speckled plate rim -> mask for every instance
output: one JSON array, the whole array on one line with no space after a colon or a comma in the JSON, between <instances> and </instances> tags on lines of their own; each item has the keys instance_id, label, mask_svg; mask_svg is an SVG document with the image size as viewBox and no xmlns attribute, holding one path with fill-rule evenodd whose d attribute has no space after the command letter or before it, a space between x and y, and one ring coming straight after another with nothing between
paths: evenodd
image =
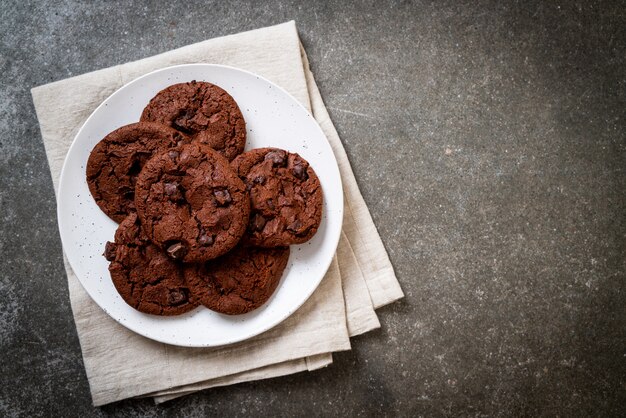
<instances>
[{"instance_id":1,"label":"speckled plate rim","mask_svg":"<svg viewBox=\"0 0 626 418\"><path fill-rule=\"evenodd\" d=\"M248 71L224 65L198 63L173 66L150 72L124 85L101 103L87 119L76 135L66 155L60 177L57 199L57 216L63 248L70 265L84 288L93 300L115 320L132 331L151 339L173 345L193 347L214 347L240 342L260 334L274 327L289 317L305 303L321 283L334 257L341 233L343 217L343 192L338 165L330 144L318 124L308 110L286 91L263 77ZM266 146L274 146L298 153L308 160L320 179L324 195L324 209L322 223L314 238L303 245L291 247L290 260L277 290L267 303L258 309L247 314L235 316L222 315L201 307L182 315L171 317L159 317L138 312L124 302L115 290L108 275L101 270L109 265L101 255L106 241L112 239L117 225L100 211L88 190L84 168L89 153L95 144L110 131L120 126L137 121L143 108L154 94L171 84L193 80L211 81L230 93L239 104L247 124L248 136L245 150ZM291 112L282 125L272 113L271 100L278 108ZM125 106L128 100L135 101L130 112L120 115L123 110L111 110L116 105ZM256 83L265 96L247 90ZM305 136L297 137L299 126L307 127ZM129 93L138 97L128 99ZM79 244L80 237L86 240ZM275 126L267 126L271 121Z\"/></svg>"}]
</instances>

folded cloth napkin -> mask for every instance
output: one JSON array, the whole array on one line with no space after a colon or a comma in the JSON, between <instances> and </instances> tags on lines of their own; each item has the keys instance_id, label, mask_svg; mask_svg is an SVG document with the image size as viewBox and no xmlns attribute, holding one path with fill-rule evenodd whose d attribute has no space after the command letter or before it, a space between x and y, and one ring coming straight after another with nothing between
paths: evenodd
<instances>
[{"instance_id":1,"label":"folded cloth napkin","mask_svg":"<svg viewBox=\"0 0 626 418\"><path fill-rule=\"evenodd\" d=\"M101 102L126 83L153 70L177 64L204 62L235 66L261 75L287 90L313 114L329 140L338 161L344 187L345 205L343 228L336 256L319 287L305 304L284 322L259 336L236 344L213 348L185 348L163 344L138 335L115 322L88 296L65 258L70 298L94 405L98 406L126 398L152 396L156 402L163 402L201 389L278 376L320 368L332 363L332 352L350 349L349 337L380 327L374 309L404 297L389 259L358 188L344 149L325 108L299 40L294 21L279 25L205 41L141 60L101 70L34 88L32 94L56 192L62 164L72 140L86 119Z\"/></svg>"}]
</instances>

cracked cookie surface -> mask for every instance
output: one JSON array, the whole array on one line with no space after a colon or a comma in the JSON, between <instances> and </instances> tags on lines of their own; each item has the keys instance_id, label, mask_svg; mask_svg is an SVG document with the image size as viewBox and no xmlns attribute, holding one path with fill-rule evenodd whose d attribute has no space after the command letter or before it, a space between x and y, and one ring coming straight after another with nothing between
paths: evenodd
<instances>
[{"instance_id":1,"label":"cracked cookie surface","mask_svg":"<svg viewBox=\"0 0 626 418\"><path fill-rule=\"evenodd\" d=\"M91 151L87 164L86 172L89 189L97 204L105 214L118 223L125 219L127 215L135 210L134 201L135 183L138 175L147 160L154 154L189 140L186 136L176 130L160 124L148 122L140 122L123 126L105 136Z\"/></svg>"},{"instance_id":2,"label":"cracked cookie surface","mask_svg":"<svg viewBox=\"0 0 626 418\"><path fill-rule=\"evenodd\" d=\"M304 243L313 237L321 222L323 202L322 189L318 178L308 162L297 154L274 148L259 148L243 153L230 163L245 184L250 193L251 209L250 219L245 239L252 245L263 247L273 247Z\"/></svg>"},{"instance_id":3,"label":"cracked cookie surface","mask_svg":"<svg viewBox=\"0 0 626 418\"><path fill-rule=\"evenodd\" d=\"M146 163L137 180L135 196L135 205L143 228L149 238L164 249L171 258L187 262L201 262L215 258L231 250L238 242L244 233L249 219L250 200L244 184L229 165L227 160L208 146L197 142L193 142L164 152L155 156Z\"/></svg>"},{"instance_id":4,"label":"cracked cookie surface","mask_svg":"<svg viewBox=\"0 0 626 418\"><path fill-rule=\"evenodd\" d=\"M202 264L186 265L185 272L185 277L195 298L205 306L212 310L229 315L241 314L252 311L265 303L273 294L279 283L289 258L289 247L264 248L250 247L240 244L231 252L219 258Z\"/></svg>"},{"instance_id":5,"label":"cracked cookie surface","mask_svg":"<svg viewBox=\"0 0 626 418\"><path fill-rule=\"evenodd\" d=\"M170 316L185 313L195 308L198 304L186 283L184 276L184 268L182 264L171 259L158 247L150 243L142 231L136 214L132 213L120 224L115 234L115 242L107 242L104 255L110 263L109 268L111 278L116 289L126 303L139 311L150 314Z\"/></svg>"},{"instance_id":6,"label":"cracked cookie surface","mask_svg":"<svg viewBox=\"0 0 626 418\"><path fill-rule=\"evenodd\" d=\"M160 91L149 103L145 108L141 116L141 121L150 121L162 123L180 131L198 141L209 145L230 161L243 151L246 140L246 127L244 118L236 102L225 90L211 83L192 81L193 82L175 84Z\"/></svg>"}]
</instances>

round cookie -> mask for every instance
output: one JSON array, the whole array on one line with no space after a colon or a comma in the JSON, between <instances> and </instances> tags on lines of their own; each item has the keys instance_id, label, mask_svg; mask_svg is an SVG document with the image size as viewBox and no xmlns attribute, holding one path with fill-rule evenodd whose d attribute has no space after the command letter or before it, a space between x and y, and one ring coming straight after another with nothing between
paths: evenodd
<instances>
[{"instance_id":1,"label":"round cookie","mask_svg":"<svg viewBox=\"0 0 626 418\"><path fill-rule=\"evenodd\" d=\"M244 118L236 102L225 90L211 83L192 81L193 82L174 84L160 91L149 103L145 108L141 116L141 121L150 121L162 123L176 129L201 142L207 144L220 153L229 160L243 152L246 140L246 127Z\"/></svg>"},{"instance_id":2,"label":"round cookie","mask_svg":"<svg viewBox=\"0 0 626 418\"><path fill-rule=\"evenodd\" d=\"M246 238L252 245L264 247L284 246L305 243L316 233L321 221L323 201L322 189L318 178L308 162L297 154L274 148L261 148L245 152L230 163L250 191L251 209L250 221Z\"/></svg>"},{"instance_id":3,"label":"round cookie","mask_svg":"<svg viewBox=\"0 0 626 418\"><path fill-rule=\"evenodd\" d=\"M279 283L289 258L289 247L263 248L251 247L240 244L231 252L219 258L205 263L186 266L185 277L195 298L205 306L212 310L229 315L241 314L254 310L266 302L271 296Z\"/></svg>"},{"instance_id":4,"label":"round cookie","mask_svg":"<svg viewBox=\"0 0 626 418\"><path fill-rule=\"evenodd\" d=\"M215 258L231 250L244 234L249 217L250 199L243 183L229 165L227 160L208 146L197 142L193 142L157 155L146 163L137 180L135 195L135 205L143 228L149 238L164 249L172 258L188 262L201 262Z\"/></svg>"},{"instance_id":5,"label":"round cookie","mask_svg":"<svg viewBox=\"0 0 626 418\"><path fill-rule=\"evenodd\" d=\"M120 224L115 234L115 242L107 242L104 255L110 262L109 269L114 286L126 303L139 311L150 314L170 316L185 313L195 308L198 304L185 281L183 265L171 259L158 247L150 243L143 234L136 214L132 213Z\"/></svg>"},{"instance_id":6,"label":"round cookie","mask_svg":"<svg viewBox=\"0 0 626 418\"><path fill-rule=\"evenodd\" d=\"M136 178L146 161L154 154L177 145L182 141L188 140L185 136L176 130L160 124L148 122L141 122L127 125L117 129L106 136L93 148L88 159L86 171L88 185L91 193L99 207L112 219L119 223L130 213L134 211L134 195Z\"/></svg>"}]
</instances>

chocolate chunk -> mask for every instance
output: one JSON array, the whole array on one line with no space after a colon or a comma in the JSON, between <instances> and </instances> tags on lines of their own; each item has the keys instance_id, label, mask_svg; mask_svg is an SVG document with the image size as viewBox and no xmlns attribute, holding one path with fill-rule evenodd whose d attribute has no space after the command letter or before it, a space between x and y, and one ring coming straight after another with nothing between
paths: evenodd
<instances>
[{"instance_id":1,"label":"chocolate chunk","mask_svg":"<svg viewBox=\"0 0 626 418\"><path fill-rule=\"evenodd\" d=\"M205 246L212 245L214 242L214 237L215 236L204 233L198 238L198 243L203 246Z\"/></svg>"},{"instance_id":2,"label":"chocolate chunk","mask_svg":"<svg viewBox=\"0 0 626 418\"><path fill-rule=\"evenodd\" d=\"M296 220L286 227L286 229L292 232L297 234L300 230L302 227L302 223L299 219Z\"/></svg>"},{"instance_id":3,"label":"chocolate chunk","mask_svg":"<svg viewBox=\"0 0 626 418\"><path fill-rule=\"evenodd\" d=\"M272 210L276 209L275 208L275 207L274 203L272 199L268 199L266 202L267 206Z\"/></svg>"},{"instance_id":4,"label":"chocolate chunk","mask_svg":"<svg viewBox=\"0 0 626 418\"><path fill-rule=\"evenodd\" d=\"M264 159L266 160L270 160L272 161L274 166L283 166L286 164L287 160L287 156L285 151L280 150L276 150L268 153L266 155Z\"/></svg>"},{"instance_id":5,"label":"chocolate chunk","mask_svg":"<svg viewBox=\"0 0 626 418\"><path fill-rule=\"evenodd\" d=\"M105 246L105 250L103 254L103 255L107 261L112 261L115 259L116 253L116 244L113 242L107 242Z\"/></svg>"},{"instance_id":6,"label":"chocolate chunk","mask_svg":"<svg viewBox=\"0 0 626 418\"><path fill-rule=\"evenodd\" d=\"M178 184L176 183L165 183L164 186L164 190L165 194L169 196L174 196L176 193L177 195L178 188Z\"/></svg>"},{"instance_id":7,"label":"chocolate chunk","mask_svg":"<svg viewBox=\"0 0 626 418\"><path fill-rule=\"evenodd\" d=\"M254 183L264 185L266 181L266 177L262 175L257 177L253 180Z\"/></svg>"},{"instance_id":8,"label":"chocolate chunk","mask_svg":"<svg viewBox=\"0 0 626 418\"><path fill-rule=\"evenodd\" d=\"M232 199L230 193L226 189L224 190L215 190L214 193L216 200L220 206L226 206L232 202Z\"/></svg>"},{"instance_id":9,"label":"chocolate chunk","mask_svg":"<svg viewBox=\"0 0 626 418\"><path fill-rule=\"evenodd\" d=\"M168 246L166 251L171 258L175 259L179 259L183 258L186 252L185 246L180 242L177 242Z\"/></svg>"},{"instance_id":10,"label":"chocolate chunk","mask_svg":"<svg viewBox=\"0 0 626 418\"><path fill-rule=\"evenodd\" d=\"M188 297L184 289L174 289L170 291L168 295L167 300L168 305L175 306L179 305L186 302L188 299Z\"/></svg>"},{"instance_id":11,"label":"chocolate chunk","mask_svg":"<svg viewBox=\"0 0 626 418\"><path fill-rule=\"evenodd\" d=\"M261 231L263 230L266 223L266 219L261 215L257 213L258 214L255 214L252 220L251 225L252 229L256 231Z\"/></svg>"},{"instance_id":12,"label":"chocolate chunk","mask_svg":"<svg viewBox=\"0 0 626 418\"><path fill-rule=\"evenodd\" d=\"M180 133L177 137L178 141L177 144L179 147L183 145L188 142L186 138L186 137L181 134Z\"/></svg>"},{"instance_id":13,"label":"chocolate chunk","mask_svg":"<svg viewBox=\"0 0 626 418\"><path fill-rule=\"evenodd\" d=\"M172 123L173 127L178 130L187 134L193 134L193 131L187 127L189 120L193 118L193 112L188 109L182 112Z\"/></svg>"},{"instance_id":14,"label":"chocolate chunk","mask_svg":"<svg viewBox=\"0 0 626 418\"><path fill-rule=\"evenodd\" d=\"M135 159L129 168L128 172L128 176L137 176L141 170L142 165L140 160L139 159Z\"/></svg>"},{"instance_id":15,"label":"chocolate chunk","mask_svg":"<svg viewBox=\"0 0 626 418\"><path fill-rule=\"evenodd\" d=\"M135 191L134 189L127 189L123 191L122 190L121 194L123 198L128 200L131 201L134 199L134 195Z\"/></svg>"},{"instance_id":16,"label":"chocolate chunk","mask_svg":"<svg viewBox=\"0 0 626 418\"><path fill-rule=\"evenodd\" d=\"M293 173L295 177L301 180L305 180L308 179L307 169L302 164L298 164L293 167Z\"/></svg>"}]
</instances>

